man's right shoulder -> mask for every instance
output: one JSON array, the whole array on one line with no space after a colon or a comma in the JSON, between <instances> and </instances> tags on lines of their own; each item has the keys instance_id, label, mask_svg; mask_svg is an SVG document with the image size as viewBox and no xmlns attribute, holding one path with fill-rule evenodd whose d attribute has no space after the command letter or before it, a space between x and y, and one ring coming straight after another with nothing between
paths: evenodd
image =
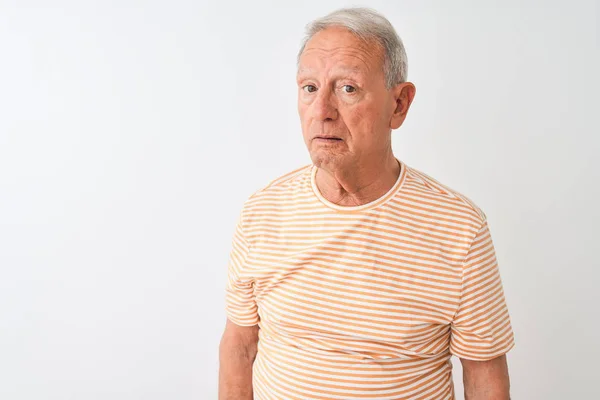
<instances>
[{"instance_id":1,"label":"man's right shoulder","mask_svg":"<svg viewBox=\"0 0 600 400\"><path fill-rule=\"evenodd\" d=\"M302 166L278 176L270 181L264 186L250 194L245 201L246 204L254 201L264 196L269 196L274 193L279 192L287 187L294 184L297 180L308 176L313 165L312 163Z\"/></svg>"}]
</instances>

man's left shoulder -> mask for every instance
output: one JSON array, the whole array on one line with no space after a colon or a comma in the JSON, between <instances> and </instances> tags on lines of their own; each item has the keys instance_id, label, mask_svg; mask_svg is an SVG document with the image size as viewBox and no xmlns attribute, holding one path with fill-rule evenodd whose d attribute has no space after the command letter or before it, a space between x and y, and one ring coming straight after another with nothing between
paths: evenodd
<instances>
[{"instance_id":1,"label":"man's left shoulder","mask_svg":"<svg viewBox=\"0 0 600 400\"><path fill-rule=\"evenodd\" d=\"M460 191L440 182L439 180L420 170L410 167L408 173L408 177L410 181L410 187L414 193L420 195L424 202L433 201L440 207L447 207L451 210L453 214L457 212L461 213L465 213L483 221L487 218L482 208L471 199Z\"/></svg>"}]
</instances>

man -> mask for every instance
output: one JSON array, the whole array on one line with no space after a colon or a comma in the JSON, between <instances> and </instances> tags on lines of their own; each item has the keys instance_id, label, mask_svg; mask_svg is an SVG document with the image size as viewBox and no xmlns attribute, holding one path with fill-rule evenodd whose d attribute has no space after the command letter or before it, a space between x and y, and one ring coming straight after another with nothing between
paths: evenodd
<instances>
[{"instance_id":1,"label":"man","mask_svg":"<svg viewBox=\"0 0 600 400\"><path fill-rule=\"evenodd\" d=\"M415 94L415 86L406 80L407 64L403 44L388 20L368 9L341 9L310 24L298 60L298 107L303 135L312 163L278 178L247 198L236 226L229 263L226 296L227 323L220 345L219 399L264 399L454 399L451 354L461 358L466 399L509 399L509 380L505 355L515 344L486 214L469 199L393 156L390 131L401 127Z\"/></svg>"}]
</instances>

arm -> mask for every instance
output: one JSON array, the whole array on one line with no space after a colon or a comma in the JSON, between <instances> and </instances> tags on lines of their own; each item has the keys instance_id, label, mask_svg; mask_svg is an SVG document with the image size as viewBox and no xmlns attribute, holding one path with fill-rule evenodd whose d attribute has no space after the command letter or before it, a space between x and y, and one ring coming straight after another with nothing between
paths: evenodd
<instances>
[{"instance_id":1,"label":"arm","mask_svg":"<svg viewBox=\"0 0 600 400\"><path fill-rule=\"evenodd\" d=\"M487 221L483 220L481 225L471 244L463 263L461 298L457 311L451 324L450 352L460 358L463 368L463 380L466 400L509 400L509 380L506 353L514 347L515 342L494 247Z\"/></svg>"},{"instance_id":2,"label":"arm","mask_svg":"<svg viewBox=\"0 0 600 400\"><path fill-rule=\"evenodd\" d=\"M509 390L510 386L506 354L486 361L478 361L460 358L463 369L463 382L464 386L465 400L510 400Z\"/></svg>"},{"instance_id":3,"label":"arm","mask_svg":"<svg viewBox=\"0 0 600 400\"><path fill-rule=\"evenodd\" d=\"M239 326L227 319L226 326L219 347L219 400L253 400L252 373L252 368L257 352L258 336L259 326Z\"/></svg>"}]
</instances>

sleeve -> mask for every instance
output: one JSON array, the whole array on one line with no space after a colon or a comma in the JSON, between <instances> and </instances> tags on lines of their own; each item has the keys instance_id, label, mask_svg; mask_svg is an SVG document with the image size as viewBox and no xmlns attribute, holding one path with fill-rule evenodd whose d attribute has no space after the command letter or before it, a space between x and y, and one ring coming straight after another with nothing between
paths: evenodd
<instances>
[{"instance_id":1,"label":"sleeve","mask_svg":"<svg viewBox=\"0 0 600 400\"><path fill-rule=\"evenodd\" d=\"M255 325L259 322L258 309L255 299L254 290L254 281L248 274L245 268L247 259L249 252L249 245L244 236L242 224L242 216L240 215L234 231L227 269L227 275L225 299L225 307L227 318L239 326L251 326Z\"/></svg>"},{"instance_id":2,"label":"sleeve","mask_svg":"<svg viewBox=\"0 0 600 400\"><path fill-rule=\"evenodd\" d=\"M505 353L514 347L514 335L509 314L506 303L493 242L486 218L482 224L472 243L464 262L462 276L462 287L460 303L451 325L450 352L460 358L483 361L492 359Z\"/></svg>"}]
</instances>

